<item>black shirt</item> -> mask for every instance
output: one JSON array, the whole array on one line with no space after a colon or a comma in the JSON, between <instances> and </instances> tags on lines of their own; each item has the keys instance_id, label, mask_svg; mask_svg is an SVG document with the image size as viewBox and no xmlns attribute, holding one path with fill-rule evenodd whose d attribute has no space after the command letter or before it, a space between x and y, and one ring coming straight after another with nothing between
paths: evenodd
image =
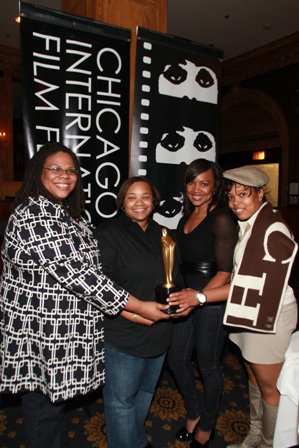
<instances>
[{"instance_id":1,"label":"black shirt","mask_svg":"<svg viewBox=\"0 0 299 448\"><path fill-rule=\"evenodd\" d=\"M145 232L138 224L127 217L124 212L119 217L113 220L102 223L96 230L94 235L98 240L103 270L105 274L130 293L142 301L155 301L155 287L164 282L164 276L160 242L162 234L162 227L150 218L148 226ZM105 330L105 340L117 349L131 355L139 357L150 357L157 356L166 351L170 342L172 330L172 321L160 321L149 327L129 321L120 316L111 317L105 316L104 324ZM173 278L175 282L178 271L178 253L176 257ZM169 232L173 238L175 236Z\"/></svg>"},{"instance_id":2,"label":"black shirt","mask_svg":"<svg viewBox=\"0 0 299 448\"><path fill-rule=\"evenodd\" d=\"M185 262L193 263L206 262L216 264L218 272L232 272L233 264L233 257L234 249L238 236L237 226L231 214L220 208L217 207L210 211L203 221L189 233L184 233L184 227L188 218L186 216L182 217L178 225L177 234L178 243L180 251L181 259ZM187 286L196 290L201 289L210 281L212 277L202 277L196 273L185 273L186 285Z\"/></svg>"}]
</instances>

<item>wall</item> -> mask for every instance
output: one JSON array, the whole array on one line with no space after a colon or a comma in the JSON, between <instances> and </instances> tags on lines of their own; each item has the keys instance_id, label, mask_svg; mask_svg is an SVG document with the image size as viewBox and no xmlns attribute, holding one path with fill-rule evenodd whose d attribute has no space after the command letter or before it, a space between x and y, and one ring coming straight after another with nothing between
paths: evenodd
<instances>
[{"instance_id":1,"label":"wall","mask_svg":"<svg viewBox=\"0 0 299 448\"><path fill-rule=\"evenodd\" d=\"M293 105L293 99L296 93L299 95L299 62L289 66L272 71L271 75L265 74L246 80L240 84L242 88L249 88L264 92L272 98L273 98L281 110L287 123L289 134L289 159L291 163L289 163L289 181L294 182L299 181L299 106L296 110Z\"/></svg>"},{"instance_id":2,"label":"wall","mask_svg":"<svg viewBox=\"0 0 299 448\"><path fill-rule=\"evenodd\" d=\"M13 136L13 81L21 79L20 68L20 52L16 49L4 46L0 46L0 131L6 133L5 139L0 141L0 180L13 181L14 180L14 166L13 159L14 155Z\"/></svg>"},{"instance_id":3,"label":"wall","mask_svg":"<svg viewBox=\"0 0 299 448\"><path fill-rule=\"evenodd\" d=\"M221 122L219 154L225 154L264 149L270 150L279 148L281 152L281 160L280 205L285 207L288 203L288 188L289 182L299 182L299 131L299 33L295 33L284 38L232 59L223 62L223 76L221 96ZM297 103L294 103L295 94Z\"/></svg>"}]
</instances>

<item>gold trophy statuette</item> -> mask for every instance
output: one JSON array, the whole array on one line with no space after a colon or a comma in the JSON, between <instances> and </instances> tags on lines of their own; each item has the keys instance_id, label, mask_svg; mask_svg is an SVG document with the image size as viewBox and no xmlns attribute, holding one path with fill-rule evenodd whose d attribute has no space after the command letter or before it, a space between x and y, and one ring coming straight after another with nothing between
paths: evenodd
<instances>
[{"instance_id":1,"label":"gold trophy statuette","mask_svg":"<svg viewBox=\"0 0 299 448\"><path fill-rule=\"evenodd\" d=\"M156 293L156 301L163 304L169 304L166 300L172 292L181 290L180 286L175 284L172 279L172 274L174 265L175 255L175 248L176 244L173 239L169 236L166 228L162 228L161 245L162 260L163 264L164 272L164 282L156 287L155 291ZM168 314L174 314L179 306L173 306L164 312Z\"/></svg>"}]
</instances>

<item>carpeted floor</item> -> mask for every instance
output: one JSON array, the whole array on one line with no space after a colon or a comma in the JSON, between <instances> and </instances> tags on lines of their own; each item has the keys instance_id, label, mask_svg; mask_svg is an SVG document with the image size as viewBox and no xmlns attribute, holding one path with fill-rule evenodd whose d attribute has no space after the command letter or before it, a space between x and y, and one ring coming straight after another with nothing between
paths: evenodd
<instances>
[{"instance_id":1,"label":"carpeted floor","mask_svg":"<svg viewBox=\"0 0 299 448\"><path fill-rule=\"evenodd\" d=\"M247 380L238 352L228 341L225 347L222 364L224 379L224 388L220 411L214 438L209 444L209 448L225 448L228 443L242 440L248 431L249 416ZM188 443L176 442L175 433L185 423L185 409L181 396L166 365L161 375L146 424L149 442L156 448L188 448ZM106 448L105 429L105 424L101 391L87 397L74 401L68 412L69 436L72 448ZM0 420L0 448L25 448L22 427L22 418L20 404L20 398L16 396L3 396L1 401ZM198 390L202 392L203 386L194 363Z\"/></svg>"}]
</instances>

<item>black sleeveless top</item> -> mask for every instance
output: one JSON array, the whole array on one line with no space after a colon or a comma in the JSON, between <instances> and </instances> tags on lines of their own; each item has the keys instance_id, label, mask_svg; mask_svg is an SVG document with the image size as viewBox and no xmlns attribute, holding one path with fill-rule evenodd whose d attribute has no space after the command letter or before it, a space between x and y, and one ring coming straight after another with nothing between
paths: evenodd
<instances>
[{"instance_id":1,"label":"black sleeveless top","mask_svg":"<svg viewBox=\"0 0 299 448\"><path fill-rule=\"evenodd\" d=\"M186 286L197 290L203 288L218 271L227 272L232 272L233 264L233 257L234 249L238 236L237 226L231 214L220 208L215 207L197 227L188 234L184 233L184 227L188 217L183 216L178 224L177 235L180 254L183 267L185 264L184 275ZM199 275L202 269L203 275Z\"/></svg>"}]
</instances>

